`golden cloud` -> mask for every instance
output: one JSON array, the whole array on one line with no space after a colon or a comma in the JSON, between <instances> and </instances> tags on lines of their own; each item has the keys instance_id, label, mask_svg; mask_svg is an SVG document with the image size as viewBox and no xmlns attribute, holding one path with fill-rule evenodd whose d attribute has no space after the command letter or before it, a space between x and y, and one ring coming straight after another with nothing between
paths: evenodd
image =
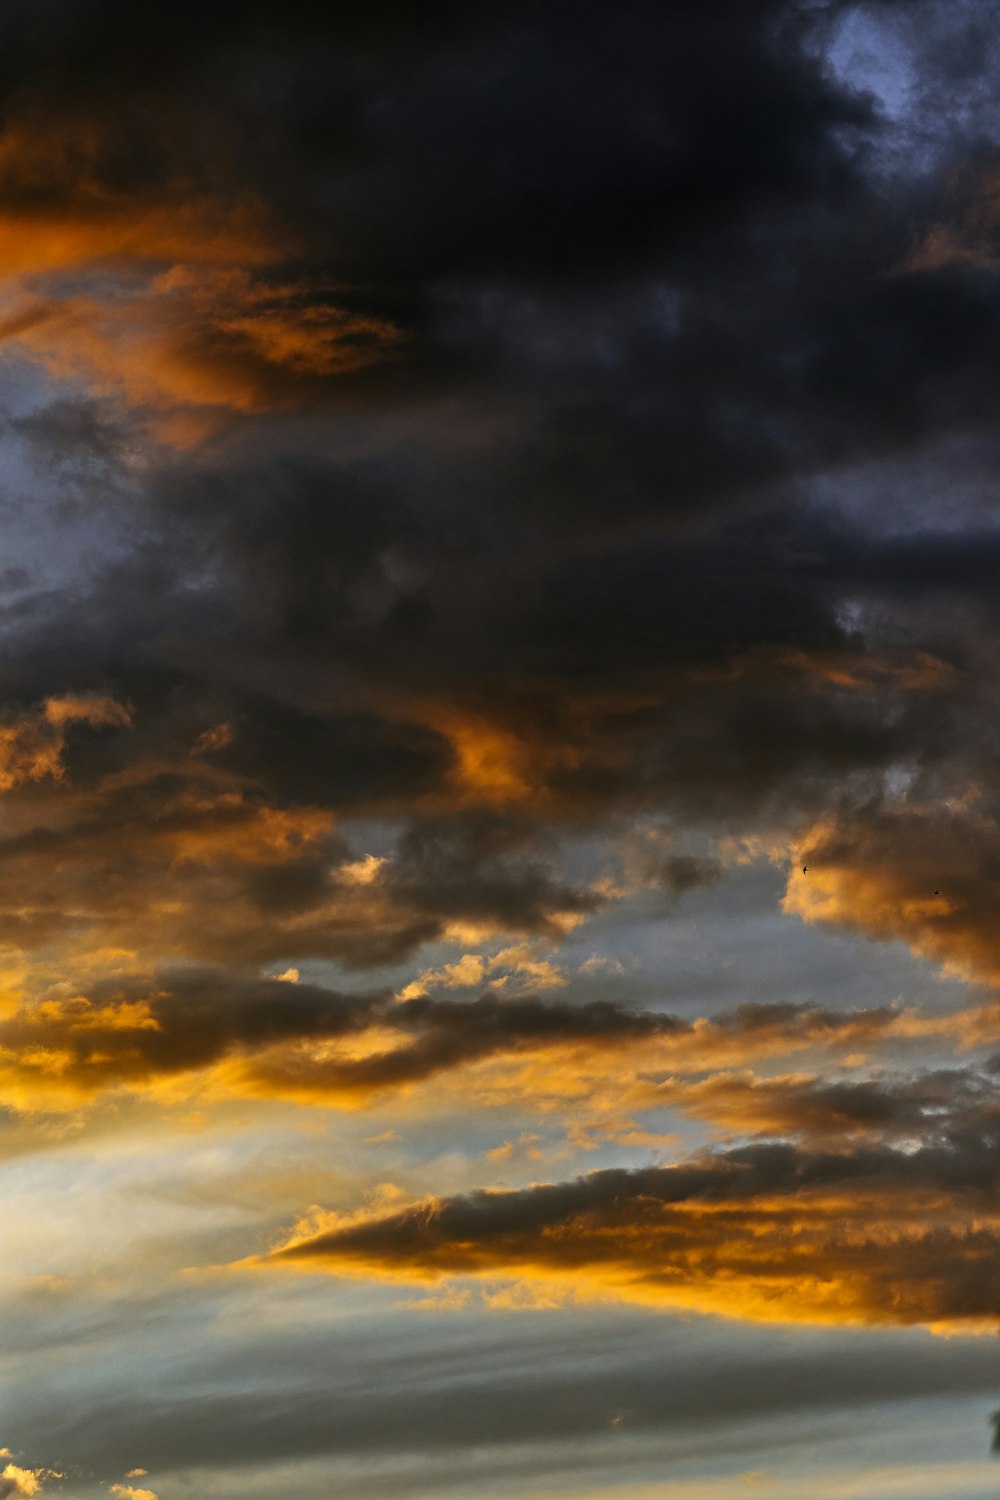
<instances>
[{"instance_id":1,"label":"golden cloud","mask_svg":"<svg viewBox=\"0 0 1000 1500\"><path fill-rule=\"evenodd\" d=\"M47 989L38 990L44 969L31 975L37 993L11 991L0 1018L0 1103L21 1110L68 1110L116 1090L148 1096L281 1099L326 1107L357 1108L385 1095L411 1095L435 1081L425 1100L503 1109L530 1104L534 1113L570 1116L616 1139L663 1143L664 1134L638 1127L630 1116L651 1111L696 1118L737 1135L781 1134L823 1139L924 1137L969 1120L982 1124L987 1082L973 1067L897 1076L846 1068L861 1035L866 1052L904 1038L952 1045L997 1041L1000 1031L997 1013L928 1017L897 1011L832 1014L788 1008L782 1016L753 1006L720 1021L692 1020L600 1002L582 1005L501 992L466 1001L420 994L404 1002L380 992L344 993L307 983L292 970L264 979L227 977L216 969L167 973L158 981L125 973L80 993L46 975ZM804 1052L847 1058L838 1075L825 1079L812 1072L758 1076L748 1063Z\"/></svg>"},{"instance_id":2,"label":"golden cloud","mask_svg":"<svg viewBox=\"0 0 1000 1500\"><path fill-rule=\"evenodd\" d=\"M869 814L862 819L831 820L817 824L801 837L792 851L793 865L783 903L783 908L807 921L845 926L878 940L901 940L917 954L966 979L1000 983L1000 932L996 920L1000 890L1000 825L992 810L971 798L966 802Z\"/></svg>"},{"instance_id":3,"label":"golden cloud","mask_svg":"<svg viewBox=\"0 0 1000 1500\"><path fill-rule=\"evenodd\" d=\"M96 728L126 726L132 721L129 710L115 700L105 697L80 695L48 698L35 712L0 725L0 791L9 791L23 782L62 778L67 729L76 724L84 723Z\"/></svg>"},{"instance_id":4,"label":"golden cloud","mask_svg":"<svg viewBox=\"0 0 1000 1500\"><path fill-rule=\"evenodd\" d=\"M997 1158L995 1144L975 1143L962 1150L924 1148L910 1154L881 1148L814 1156L787 1146L759 1146L691 1160L672 1167L601 1171L566 1183L426 1200L395 1211L307 1221L286 1244L247 1265L330 1272L335 1275L429 1283L468 1276L557 1284L591 1295L761 1321L910 1325L973 1330L995 1325L1000 1289L1000 1213L996 1210Z\"/></svg>"},{"instance_id":5,"label":"golden cloud","mask_svg":"<svg viewBox=\"0 0 1000 1500\"><path fill-rule=\"evenodd\" d=\"M0 1450L0 1460L8 1460L0 1470L0 1500L26 1500L42 1494L46 1483L49 1479L60 1479L64 1477L61 1473L45 1468L32 1469L24 1467L12 1461L11 1449L3 1446Z\"/></svg>"}]
</instances>

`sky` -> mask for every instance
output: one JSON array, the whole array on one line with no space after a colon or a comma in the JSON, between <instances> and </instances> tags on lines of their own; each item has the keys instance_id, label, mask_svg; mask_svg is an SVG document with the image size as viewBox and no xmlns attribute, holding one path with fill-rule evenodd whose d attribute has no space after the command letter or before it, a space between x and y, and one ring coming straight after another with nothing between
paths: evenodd
<instances>
[{"instance_id":1,"label":"sky","mask_svg":"<svg viewBox=\"0 0 1000 1500\"><path fill-rule=\"evenodd\" d=\"M1000 512L1000 31L988 0L423 0L283 0L6 0L0 10L0 1500L926 1500L997 1500L992 1415L1000 1405Z\"/></svg>"}]
</instances>

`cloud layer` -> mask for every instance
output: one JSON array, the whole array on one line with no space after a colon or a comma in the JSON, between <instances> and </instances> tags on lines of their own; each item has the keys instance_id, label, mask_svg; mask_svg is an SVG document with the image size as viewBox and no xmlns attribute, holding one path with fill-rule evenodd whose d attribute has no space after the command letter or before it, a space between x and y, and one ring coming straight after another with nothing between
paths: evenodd
<instances>
[{"instance_id":1,"label":"cloud layer","mask_svg":"<svg viewBox=\"0 0 1000 1500\"><path fill-rule=\"evenodd\" d=\"M365 1216L306 1233L273 1253L272 1262L349 1274L430 1280L463 1275L554 1280L592 1295L605 1293L656 1305L762 1320L991 1326L996 1316L1000 1238L990 1199L996 1191L992 1137L909 1153L875 1148L833 1154L805 1153L781 1144L746 1148L692 1163L634 1171L608 1170L565 1184L430 1200L393 1214Z\"/></svg>"},{"instance_id":2,"label":"cloud layer","mask_svg":"<svg viewBox=\"0 0 1000 1500\"><path fill-rule=\"evenodd\" d=\"M998 939L996 407L1000 364L1000 45L982 0L577 1L300 4L8 0L0 18L0 1145L7 1178L0 1301L28 1308L18 1359L60 1428L72 1485L137 1500L153 1494L124 1437L139 1412L164 1462L205 1462L212 1496L325 1495L331 1480L279 1465L329 1452L328 1350L294 1400L282 1384L299 1348L363 1299L380 1348L504 1314L523 1327L559 1307L568 1366L587 1317L713 1313L753 1325L759 1388L777 1364L766 1321L855 1330L862 1356L878 1339L979 1331L997 1318ZM135 1342L101 1345L109 1302L164 1295L151 1317L168 1366L195 1324L217 1363L163 1411ZM471 1462L447 1480L471 1496L515 1493L525 1476ZM502 1355L476 1378L524 1413L532 1358L509 1381ZM56 1477L5 1452L0 1494L38 1494ZM468 1396L458 1451L501 1440ZM207 1436L208 1412L234 1449L223 1464ZM690 1482L743 1483L714 1468L721 1446ZM14 1454L50 1451L31 1433L10 1432ZM431 1407L406 1417L417 1453ZM433 1484L399 1468L395 1494ZM785 1453L811 1446L789 1416ZM391 1398L363 1430L391 1429ZM800 1467L788 1492L821 1492Z\"/></svg>"}]
</instances>

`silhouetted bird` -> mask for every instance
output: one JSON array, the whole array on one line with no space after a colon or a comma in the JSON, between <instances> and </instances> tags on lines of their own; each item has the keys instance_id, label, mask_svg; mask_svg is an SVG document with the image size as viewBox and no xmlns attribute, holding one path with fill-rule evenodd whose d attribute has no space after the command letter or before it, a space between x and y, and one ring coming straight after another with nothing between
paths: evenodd
<instances>
[{"instance_id":1,"label":"silhouetted bird","mask_svg":"<svg viewBox=\"0 0 1000 1500\"><path fill-rule=\"evenodd\" d=\"M803 874L807 873L808 867L809 866L803 866L802 868L802 872Z\"/></svg>"}]
</instances>

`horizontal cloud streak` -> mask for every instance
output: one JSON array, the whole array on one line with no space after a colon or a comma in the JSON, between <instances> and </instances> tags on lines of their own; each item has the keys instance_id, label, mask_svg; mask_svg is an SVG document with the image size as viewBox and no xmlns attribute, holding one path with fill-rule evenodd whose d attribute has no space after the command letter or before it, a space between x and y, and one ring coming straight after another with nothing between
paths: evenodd
<instances>
[{"instance_id":1,"label":"horizontal cloud streak","mask_svg":"<svg viewBox=\"0 0 1000 1500\"><path fill-rule=\"evenodd\" d=\"M165 974L158 980L106 981L85 996L41 998L23 1003L0 1020L0 1100L19 1109L71 1107L113 1089L147 1092L167 1080L188 1078L181 1090L268 1096L332 1105L360 1102L450 1074L472 1096L551 1108L569 1100L612 1099L633 1110L668 1108L749 1133L845 1134L882 1131L893 1136L934 1127L938 1107L976 1109L992 1092L989 1076L961 1069L900 1080L878 1077L824 1083L808 1076L766 1077L717 1070L807 1053L837 1057L860 1047L877 1050L902 1043L981 1047L1000 1043L1000 1022L993 1008L935 1017L898 1009L834 1012L812 1007L746 1006L718 1017L691 1020L603 1001L573 1004L527 995L484 994L479 999L454 1001L422 995L401 1002L381 992L348 993L282 980L245 980L207 970Z\"/></svg>"},{"instance_id":2,"label":"horizontal cloud streak","mask_svg":"<svg viewBox=\"0 0 1000 1500\"><path fill-rule=\"evenodd\" d=\"M335 1274L435 1281L448 1276L527 1277L553 1280L589 1294L608 1294L635 1301L761 1320L982 1326L995 1322L1000 1291L1000 1225L992 1206L997 1184L996 1139L992 1136L949 1147L923 1147L912 1153L873 1148L833 1154L813 1154L782 1145L749 1147L669 1168L604 1171L564 1184L429 1200L396 1213L366 1216L311 1227L266 1258L264 1264L330 1271Z\"/></svg>"}]
</instances>

